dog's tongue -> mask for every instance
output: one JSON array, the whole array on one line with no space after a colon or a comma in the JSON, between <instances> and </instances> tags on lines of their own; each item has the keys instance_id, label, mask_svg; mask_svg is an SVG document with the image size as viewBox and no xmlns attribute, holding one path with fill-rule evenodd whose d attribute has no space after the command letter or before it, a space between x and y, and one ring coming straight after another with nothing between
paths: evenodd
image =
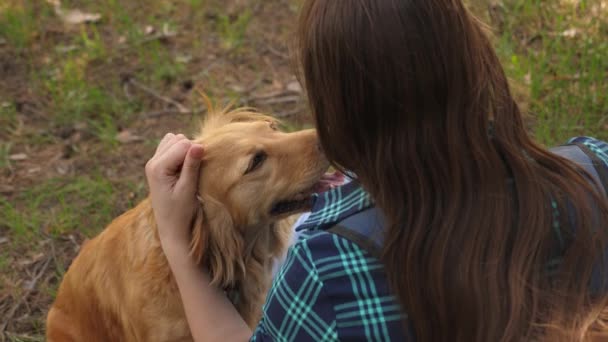
<instances>
[{"instance_id":1,"label":"dog's tongue","mask_svg":"<svg viewBox=\"0 0 608 342\"><path fill-rule=\"evenodd\" d=\"M321 193L329 190L333 188L341 185L344 183L345 177L341 172L337 171L331 173L327 173L323 175L315 186L314 185L313 191L317 193Z\"/></svg>"}]
</instances>

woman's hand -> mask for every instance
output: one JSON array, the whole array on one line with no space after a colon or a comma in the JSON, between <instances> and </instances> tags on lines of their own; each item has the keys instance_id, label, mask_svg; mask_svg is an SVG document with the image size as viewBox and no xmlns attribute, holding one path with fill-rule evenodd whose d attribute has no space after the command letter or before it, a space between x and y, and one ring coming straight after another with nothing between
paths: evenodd
<instances>
[{"instance_id":1,"label":"woman's hand","mask_svg":"<svg viewBox=\"0 0 608 342\"><path fill-rule=\"evenodd\" d=\"M168 133L160 142L154 155L147 163L145 169L150 191L151 201L163 249L180 250L187 251L190 243L190 231L193 218L199 205L196 196L198 188L199 172L203 151L203 147L188 140L184 135Z\"/></svg>"},{"instance_id":2,"label":"woman's hand","mask_svg":"<svg viewBox=\"0 0 608 342\"><path fill-rule=\"evenodd\" d=\"M178 287L192 336L195 341L247 341L251 335L251 331L221 290L211 285L209 277L204 270L189 257L190 231L193 219L199 205L196 197L198 186L200 165L203 154L203 147L193 143L181 134L176 135L169 133L161 141L154 155L146 165L146 172L154 214L157 224L162 247Z\"/></svg>"}]
</instances>

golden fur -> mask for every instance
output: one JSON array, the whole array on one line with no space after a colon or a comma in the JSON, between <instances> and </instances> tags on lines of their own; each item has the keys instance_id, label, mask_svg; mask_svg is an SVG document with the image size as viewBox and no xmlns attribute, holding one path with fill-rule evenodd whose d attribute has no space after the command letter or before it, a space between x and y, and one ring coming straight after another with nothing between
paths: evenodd
<instances>
[{"instance_id":1,"label":"golden fur","mask_svg":"<svg viewBox=\"0 0 608 342\"><path fill-rule=\"evenodd\" d=\"M244 109L226 113L222 112L208 115L196 140L205 146L205 152L199 185L201 205L193 226L191 252L195 259L209 267L214 284L236 295L235 306L250 327L255 326L260 318L262 305L270 284L272 262L284 252L290 236L290 229L286 219L288 213L278 216L269 213L276 201L287 200L312 187L327 168L328 163L319 150L316 133L312 130L286 133L275 130L275 119ZM51 342L66 341L192 341L176 284L161 248L150 202L147 198L136 207L117 218L99 235L84 245L63 279L55 301L47 317L47 340ZM258 151L264 151L267 157L263 165L253 172L245 173L253 157Z\"/></svg>"}]
</instances>

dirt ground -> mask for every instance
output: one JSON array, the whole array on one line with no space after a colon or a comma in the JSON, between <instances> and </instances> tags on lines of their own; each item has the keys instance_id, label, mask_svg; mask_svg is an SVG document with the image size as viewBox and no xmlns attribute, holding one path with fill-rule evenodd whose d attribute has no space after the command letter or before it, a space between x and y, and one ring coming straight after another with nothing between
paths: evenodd
<instances>
[{"instance_id":1,"label":"dirt ground","mask_svg":"<svg viewBox=\"0 0 608 342\"><path fill-rule=\"evenodd\" d=\"M195 133L205 108L198 91L205 92L219 105L233 101L240 105L251 105L289 120L289 129L299 128L306 120L306 107L302 99L301 90L293 75L288 45L297 10L296 4L285 1L229 2L174 2L170 7L161 1L123 1L124 13L101 10L82 1L72 1L62 6L103 15L98 23L68 25L54 14L50 4L20 5L31 11L36 22L27 48L18 49L8 43L0 44L0 106L4 107L0 123L0 137L6 150L0 174L1 214L0 231L0 332L9 341L42 341L44 318L59 281L84 239L92 237L114 217L128 209L146 195L143 166L152 153L158 140L167 132ZM121 21L128 21L122 30L116 28ZM81 101L80 107L72 105L67 101ZM78 79L63 73L80 73ZM95 51L97 43L102 45L104 51ZM99 102L103 102L112 97L110 106ZM63 108L76 113L62 113Z\"/></svg>"},{"instance_id":2,"label":"dirt ground","mask_svg":"<svg viewBox=\"0 0 608 342\"><path fill-rule=\"evenodd\" d=\"M84 240L92 237L115 217L136 204L147 192L143 170L159 139L167 132L195 133L205 108L199 92L205 92L215 103L253 106L283 119L288 130L311 126L301 88L295 78L290 51L300 1L294 0L172 0L113 0L93 2L83 0L57 1L2 0L0 4L0 341L43 341L44 319L62 276ZM537 133L544 142L551 143L590 128L600 137L607 137L608 100L605 96L606 85L593 72L608 75L608 64L593 59L580 67L560 68L560 59L550 56L543 60L532 52L546 48L534 34L543 33L541 41L551 42L544 8L502 4L497 1L474 1L476 12L496 28L496 41L502 58L509 64L507 70L517 83L523 84L523 97L531 99L526 104L544 114L540 104L544 99L560 111L578 107L579 94L598 93L582 105L590 114L557 119L539 114ZM606 38L608 30L600 19L598 38ZM555 62L556 69L539 69L542 61ZM536 89L538 82L552 89L558 93L549 93ZM576 36L576 31L567 32L559 23L560 32ZM605 56L607 44L596 52ZM559 57L571 50L557 51ZM585 65L594 65L587 74Z\"/></svg>"}]
</instances>

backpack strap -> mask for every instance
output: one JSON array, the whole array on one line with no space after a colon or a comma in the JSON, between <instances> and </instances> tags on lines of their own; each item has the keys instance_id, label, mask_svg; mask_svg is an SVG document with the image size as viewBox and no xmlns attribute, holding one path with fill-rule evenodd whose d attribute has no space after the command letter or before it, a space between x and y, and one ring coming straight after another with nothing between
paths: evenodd
<instances>
[{"instance_id":1,"label":"backpack strap","mask_svg":"<svg viewBox=\"0 0 608 342\"><path fill-rule=\"evenodd\" d=\"M590 148L585 145L581 143L575 143L591 160L594 168L598 174L600 180L599 184L600 183L604 189L606 194L608 195L608 165L601 160L596 153L593 152Z\"/></svg>"},{"instance_id":2,"label":"backpack strap","mask_svg":"<svg viewBox=\"0 0 608 342\"><path fill-rule=\"evenodd\" d=\"M348 217L335 225L325 230L340 236L356 244L376 258L381 259L384 242L384 234L386 227L386 219L379 209L375 207L371 207ZM550 151L577 164L583 168L591 175L593 183L599 186L603 187L604 192L608 195L608 168L606 164L602 162L596 154L583 144L577 143L552 148Z\"/></svg>"},{"instance_id":3,"label":"backpack strap","mask_svg":"<svg viewBox=\"0 0 608 342\"><path fill-rule=\"evenodd\" d=\"M570 144L564 145L550 149L550 151L577 164L588 172L592 177L593 183L599 188L603 188L605 194L608 195L608 167L598 156L585 145L580 143Z\"/></svg>"},{"instance_id":4,"label":"backpack strap","mask_svg":"<svg viewBox=\"0 0 608 342\"><path fill-rule=\"evenodd\" d=\"M344 220L329 228L326 231L340 236L356 244L368 252L375 258L380 259L382 254L382 248L384 244L384 239L385 219L382 213L376 207L372 207L359 212L348 217Z\"/></svg>"}]
</instances>

